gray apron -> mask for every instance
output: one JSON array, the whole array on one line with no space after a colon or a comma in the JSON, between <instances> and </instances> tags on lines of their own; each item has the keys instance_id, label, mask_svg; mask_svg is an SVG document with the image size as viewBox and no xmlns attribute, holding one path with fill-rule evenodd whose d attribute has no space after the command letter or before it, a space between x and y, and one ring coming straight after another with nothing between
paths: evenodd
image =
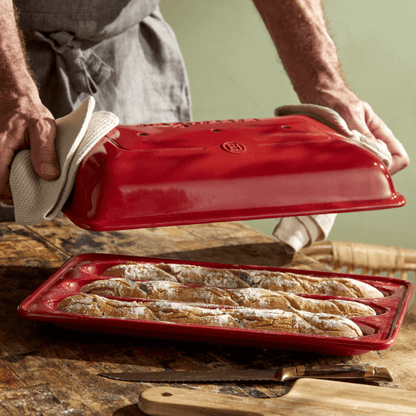
<instances>
[{"instance_id":1,"label":"gray apron","mask_svg":"<svg viewBox=\"0 0 416 416\"><path fill-rule=\"evenodd\" d=\"M73 110L89 95L93 95L97 103L97 110L111 111L119 117L122 124L185 121L191 119L189 87L183 59L173 31L162 17L158 6L159 0L14 0L19 12L19 23L24 35L31 68L40 87L41 99L56 118L64 116Z\"/></svg>"},{"instance_id":2,"label":"gray apron","mask_svg":"<svg viewBox=\"0 0 416 416\"><path fill-rule=\"evenodd\" d=\"M191 120L191 109L189 85L182 56L175 35L163 18L158 7L159 0L13 0L19 12L19 25L23 33L32 71L39 87L41 100L57 119L70 113L88 96L93 95L96 101L95 111L111 111L119 117L121 124L131 124L184 121ZM0 221L12 220L13 209L0 209Z\"/></svg>"}]
</instances>

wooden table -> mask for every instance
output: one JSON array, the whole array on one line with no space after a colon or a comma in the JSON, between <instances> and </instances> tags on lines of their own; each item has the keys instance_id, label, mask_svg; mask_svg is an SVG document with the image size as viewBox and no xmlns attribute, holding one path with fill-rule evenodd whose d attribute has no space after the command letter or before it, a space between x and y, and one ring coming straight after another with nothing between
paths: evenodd
<instances>
[{"instance_id":1,"label":"wooden table","mask_svg":"<svg viewBox=\"0 0 416 416\"><path fill-rule=\"evenodd\" d=\"M16 309L19 304L68 259L78 254L88 252L102 252L223 263L263 265L322 270L323 266L313 260L298 254L294 256L287 255L279 243L241 223L222 223L100 233L83 231L64 218L34 226L25 227L10 223L0 223L0 278L1 282L0 357L0 415L114 415L143 415L137 407L139 393L152 384L120 382L100 377L96 373L108 371L130 371L137 369L148 371L164 368L177 370L227 368L276 368L282 365L303 364L363 363L388 367L396 380L391 383L380 383L387 388L416 390L416 356L414 346L416 334L416 316L408 313L396 344L386 351L369 353L353 357L336 357L286 351L240 348L193 343L173 342L69 331L47 324L24 320L17 315ZM183 385L179 387L198 388L213 392L260 398L277 397L289 392L292 383L237 383L222 383Z\"/></svg>"}]
</instances>

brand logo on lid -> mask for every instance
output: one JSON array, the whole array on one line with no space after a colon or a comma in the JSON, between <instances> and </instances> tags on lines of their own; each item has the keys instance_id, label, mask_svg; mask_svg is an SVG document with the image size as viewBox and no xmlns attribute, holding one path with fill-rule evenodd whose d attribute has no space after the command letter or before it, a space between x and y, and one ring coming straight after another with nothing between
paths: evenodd
<instances>
[{"instance_id":1,"label":"brand logo on lid","mask_svg":"<svg viewBox=\"0 0 416 416\"><path fill-rule=\"evenodd\" d=\"M240 143L234 142L226 142L221 145L222 149L229 152L234 153L240 153L246 151L246 149L244 145Z\"/></svg>"}]
</instances>

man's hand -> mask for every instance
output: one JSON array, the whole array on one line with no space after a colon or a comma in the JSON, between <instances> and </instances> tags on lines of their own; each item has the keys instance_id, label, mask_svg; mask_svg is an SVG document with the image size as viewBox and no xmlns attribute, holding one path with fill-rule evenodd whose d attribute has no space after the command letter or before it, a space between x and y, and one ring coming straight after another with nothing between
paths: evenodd
<instances>
[{"instance_id":1,"label":"man's hand","mask_svg":"<svg viewBox=\"0 0 416 416\"><path fill-rule=\"evenodd\" d=\"M376 114L368 103L359 99L352 93L349 90L347 95L339 102L322 103L322 105L329 107L338 112L344 119L351 130L356 130L372 140L380 140L386 143L387 147L393 158L391 167L389 169L390 174L392 175L407 167L410 161L407 153L404 147L380 117Z\"/></svg>"},{"instance_id":2,"label":"man's hand","mask_svg":"<svg viewBox=\"0 0 416 416\"><path fill-rule=\"evenodd\" d=\"M43 106L40 100L37 88L28 68L27 60L21 42L16 22L14 8L12 0L0 0L0 202L10 205L13 203L9 180L11 167L15 154L22 149L30 148L32 161L35 172L41 177L47 180L53 180L58 178L60 173L59 166L54 146L55 134L55 121L48 109Z\"/></svg>"},{"instance_id":3,"label":"man's hand","mask_svg":"<svg viewBox=\"0 0 416 416\"><path fill-rule=\"evenodd\" d=\"M13 205L12 195L9 183L10 171L15 154L19 151L24 149L31 148L31 154L32 162L35 172L42 178L48 180L54 180L58 178L60 173L59 166L55 150L54 143L56 131L55 126L55 121L49 110L42 105L40 101L34 102L23 98L15 105L10 105L5 108L4 104L0 106L0 201L8 205Z\"/></svg>"},{"instance_id":4,"label":"man's hand","mask_svg":"<svg viewBox=\"0 0 416 416\"><path fill-rule=\"evenodd\" d=\"M377 116L368 103L361 100L351 91L345 80L338 57L336 47L328 32L322 7L321 0L253 0L273 40L283 64L301 103L315 104L330 108L338 112L345 120L350 130L356 130L371 139L384 141L393 157L393 163L389 170L392 175L409 165L409 158L403 146L381 119Z\"/></svg>"}]
</instances>

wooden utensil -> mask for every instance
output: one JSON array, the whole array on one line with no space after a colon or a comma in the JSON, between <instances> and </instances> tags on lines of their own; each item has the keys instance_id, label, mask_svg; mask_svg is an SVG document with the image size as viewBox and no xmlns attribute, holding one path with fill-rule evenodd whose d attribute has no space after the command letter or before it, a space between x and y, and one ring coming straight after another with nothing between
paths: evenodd
<instances>
[{"instance_id":1,"label":"wooden utensil","mask_svg":"<svg viewBox=\"0 0 416 416\"><path fill-rule=\"evenodd\" d=\"M159 416L220 416L293 416L297 415L314 416L373 416L416 415L416 392L335 381L312 379L300 379L295 382L293 387L287 395L276 399L258 399L218 394L206 393L201 391L168 387L156 387L148 389L142 392L139 398L139 409L148 415Z\"/></svg>"}]
</instances>

